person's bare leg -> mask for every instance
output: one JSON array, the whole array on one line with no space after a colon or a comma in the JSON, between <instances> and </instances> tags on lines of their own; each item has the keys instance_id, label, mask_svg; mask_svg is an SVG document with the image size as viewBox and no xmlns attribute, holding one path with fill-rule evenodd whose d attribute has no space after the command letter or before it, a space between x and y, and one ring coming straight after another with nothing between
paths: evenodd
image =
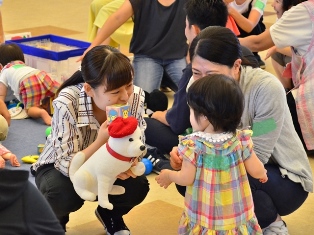
<instances>
[{"instance_id":1,"label":"person's bare leg","mask_svg":"<svg viewBox=\"0 0 314 235\"><path fill-rule=\"evenodd\" d=\"M9 160L12 166L19 167L20 165L20 164L15 154L14 154L10 152L9 153L3 154L2 157L4 160Z\"/></svg>"},{"instance_id":2,"label":"person's bare leg","mask_svg":"<svg viewBox=\"0 0 314 235\"><path fill-rule=\"evenodd\" d=\"M280 81L283 84L284 88L292 88L291 85L292 85L291 83L291 79L283 78L283 76L282 75L285 68L277 62L275 60L271 59L272 65L276 73L277 77Z\"/></svg>"},{"instance_id":3,"label":"person's bare leg","mask_svg":"<svg viewBox=\"0 0 314 235\"><path fill-rule=\"evenodd\" d=\"M0 169L3 168L5 168L5 161L2 157L1 155L0 158Z\"/></svg>"},{"instance_id":4,"label":"person's bare leg","mask_svg":"<svg viewBox=\"0 0 314 235\"><path fill-rule=\"evenodd\" d=\"M34 107L30 107L27 111L28 116L32 118L42 118L45 124L50 126L51 124L51 119L52 119L51 117L46 110L40 107L32 106Z\"/></svg>"}]
</instances>

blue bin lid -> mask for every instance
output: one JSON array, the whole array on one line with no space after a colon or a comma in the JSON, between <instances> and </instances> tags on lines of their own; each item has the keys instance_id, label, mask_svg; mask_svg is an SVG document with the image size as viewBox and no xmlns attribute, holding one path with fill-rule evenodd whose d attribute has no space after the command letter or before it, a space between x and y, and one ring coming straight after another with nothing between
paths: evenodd
<instances>
[{"instance_id":1,"label":"blue bin lid","mask_svg":"<svg viewBox=\"0 0 314 235\"><path fill-rule=\"evenodd\" d=\"M78 40L68 38L50 34L46 34L48 35L43 35L34 37L12 40L7 40L6 43L9 44L15 43L15 44L19 45L22 50L24 54L26 54L56 61L66 60L71 57L81 56L84 52L90 45L90 43ZM23 44L21 43L35 41L39 41L41 40L48 40L51 42L59 43L67 46L71 46L78 47L78 49L74 49L60 52L53 51L35 47L29 45Z\"/></svg>"}]
</instances>

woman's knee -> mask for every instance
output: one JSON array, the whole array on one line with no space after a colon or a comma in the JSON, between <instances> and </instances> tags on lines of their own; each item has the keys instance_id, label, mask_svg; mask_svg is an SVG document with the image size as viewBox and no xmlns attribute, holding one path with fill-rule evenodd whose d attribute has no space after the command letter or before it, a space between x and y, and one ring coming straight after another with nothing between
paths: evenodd
<instances>
[{"instance_id":1,"label":"woman's knee","mask_svg":"<svg viewBox=\"0 0 314 235\"><path fill-rule=\"evenodd\" d=\"M84 200L79 197L75 191L72 183L69 178L61 174L60 172L53 168L54 169L47 170L44 174L40 174L36 176L36 184L38 188L44 196L54 211L58 215L63 215L77 210L84 204Z\"/></svg>"}]
</instances>

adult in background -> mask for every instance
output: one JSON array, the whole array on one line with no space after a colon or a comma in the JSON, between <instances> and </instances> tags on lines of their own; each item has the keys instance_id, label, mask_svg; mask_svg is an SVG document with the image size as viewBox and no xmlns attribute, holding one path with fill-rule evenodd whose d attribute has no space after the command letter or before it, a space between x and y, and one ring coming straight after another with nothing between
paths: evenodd
<instances>
[{"instance_id":1,"label":"adult in background","mask_svg":"<svg viewBox=\"0 0 314 235\"><path fill-rule=\"evenodd\" d=\"M185 21L185 13L183 7L186 0L125 0L121 7L117 11L111 15L103 25L89 47L81 58L84 57L85 53L93 47L102 44L111 34L131 17L133 17L134 25L132 38L130 46L130 52L134 54L133 64L135 73L134 76L134 84L141 87L145 91L150 93L155 89L159 89L160 87L164 72L165 72L177 86L182 75L182 71L186 65L187 45L184 33Z\"/></svg>"},{"instance_id":2,"label":"adult in background","mask_svg":"<svg viewBox=\"0 0 314 235\"><path fill-rule=\"evenodd\" d=\"M186 89L192 74L191 64L188 64L184 70L182 77L180 80L178 91L174 95L174 101L172 107L164 112L160 111L154 112L150 118L145 118L147 125L145 132L147 144L155 147L163 154L169 154L173 147L179 145L178 136L184 133L188 133L191 126L189 118L190 114L186 99ZM225 3L221 0L188 0L185 5L186 19L186 24L185 33L188 40L190 42L205 28L208 26L225 26L228 18L228 11ZM159 173L161 169L169 165L169 160L162 158L161 154L156 154L152 153L150 159L153 163L154 167L154 172ZM242 46L244 57L255 66L258 66L257 62L253 54L246 48Z\"/></svg>"},{"instance_id":3,"label":"adult in background","mask_svg":"<svg viewBox=\"0 0 314 235\"><path fill-rule=\"evenodd\" d=\"M288 64L284 73L284 77L288 78L292 78L291 89L296 91L295 100L296 105L297 119L294 121L299 123L301 130L300 137L304 139L307 150L314 150L314 72L313 68L314 60L314 31L313 27L314 19L314 0L310 0L301 3L295 6L283 13L282 17L271 26L270 29L257 36L250 36L246 38L240 39L241 44L247 46L254 51L259 51L267 49L275 45L278 48L282 48L290 46L292 50L292 59L290 64Z\"/></svg>"},{"instance_id":4,"label":"adult in background","mask_svg":"<svg viewBox=\"0 0 314 235\"><path fill-rule=\"evenodd\" d=\"M253 198L256 215L264 235L277 234L288 234L288 229L281 217L292 213L300 207L306 199L309 192L313 192L313 180L311 168L305 151L299 138L293 127L292 119L286 101L286 97L282 85L276 77L270 73L259 68L254 68L243 63L240 43L236 36L228 29L221 27L207 27L193 41L189 50L192 66L193 75L191 82L213 73L221 73L235 79L239 84L244 95L245 103L243 114L241 119L242 127L251 127L253 131L253 148L257 156L264 165L268 176L268 181L263 184L249 175L249 180ZM182 160L177 153L177 148L171 152L171 164L174 169L181 169ZM182 195L186 190L181 190Z\"/></svg>"}]
</instances>

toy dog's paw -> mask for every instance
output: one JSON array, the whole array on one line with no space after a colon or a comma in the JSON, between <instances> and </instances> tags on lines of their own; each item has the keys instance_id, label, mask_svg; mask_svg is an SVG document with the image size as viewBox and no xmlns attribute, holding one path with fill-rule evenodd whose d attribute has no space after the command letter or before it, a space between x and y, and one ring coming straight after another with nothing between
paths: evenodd
<instances>
[{"instance_id":1,"label":"toy dog's paw","mask_svg":"<svg viewBox=\"0 0 314 235\"><path fill-rule=\"evenodd\" d=\"M81 198L87 201L95 201L96 199L96 195L94 193L87 191L83 191L85 192L82 192L79 194Z\"/></svg>"},{"instance_id":2,"label":"toy dog's paw","mask_svg":"<svg viewBox=\"0 0 314 235\"><path fill-rule=\"evenodd\" d=\"M39 157L38 155L28 155L20 159L25 163L27 163L32 164L36 162L37 162L37 161Z\"/></svg>"},{"instance_id":3,"label":"toy dog's paw","mask_svg":"<svg viewBox=\"0 0 314 235\"><path fill-rule=\"evenodd\" d=\"M111 210L113 209L113 204L108 201L99 201L99 205L103 208Z\"/></svg>"},{"instance_id":4,"label":"toy dog's paw","mask_svg":"<svg viewBox=\"0 0 314 235\"><path fill-rule=\"evenodd\" d=\"M117 185L113 185L109 193L111 195L120 195L125 193L125 188L121 186Z\"/></svg>"},{"instance_id":5,"label":"toy dog's paw","mask_svg":"<svg viewBox=\"0 0 314 235\"><path fill-rule=\"evenodd\" d=\"M138 176L143 175L146 169L144 163L140 162L138 162L138 164L132 167L131 166L131 171L136 175Z\"/></svg>"}]
</instances>

